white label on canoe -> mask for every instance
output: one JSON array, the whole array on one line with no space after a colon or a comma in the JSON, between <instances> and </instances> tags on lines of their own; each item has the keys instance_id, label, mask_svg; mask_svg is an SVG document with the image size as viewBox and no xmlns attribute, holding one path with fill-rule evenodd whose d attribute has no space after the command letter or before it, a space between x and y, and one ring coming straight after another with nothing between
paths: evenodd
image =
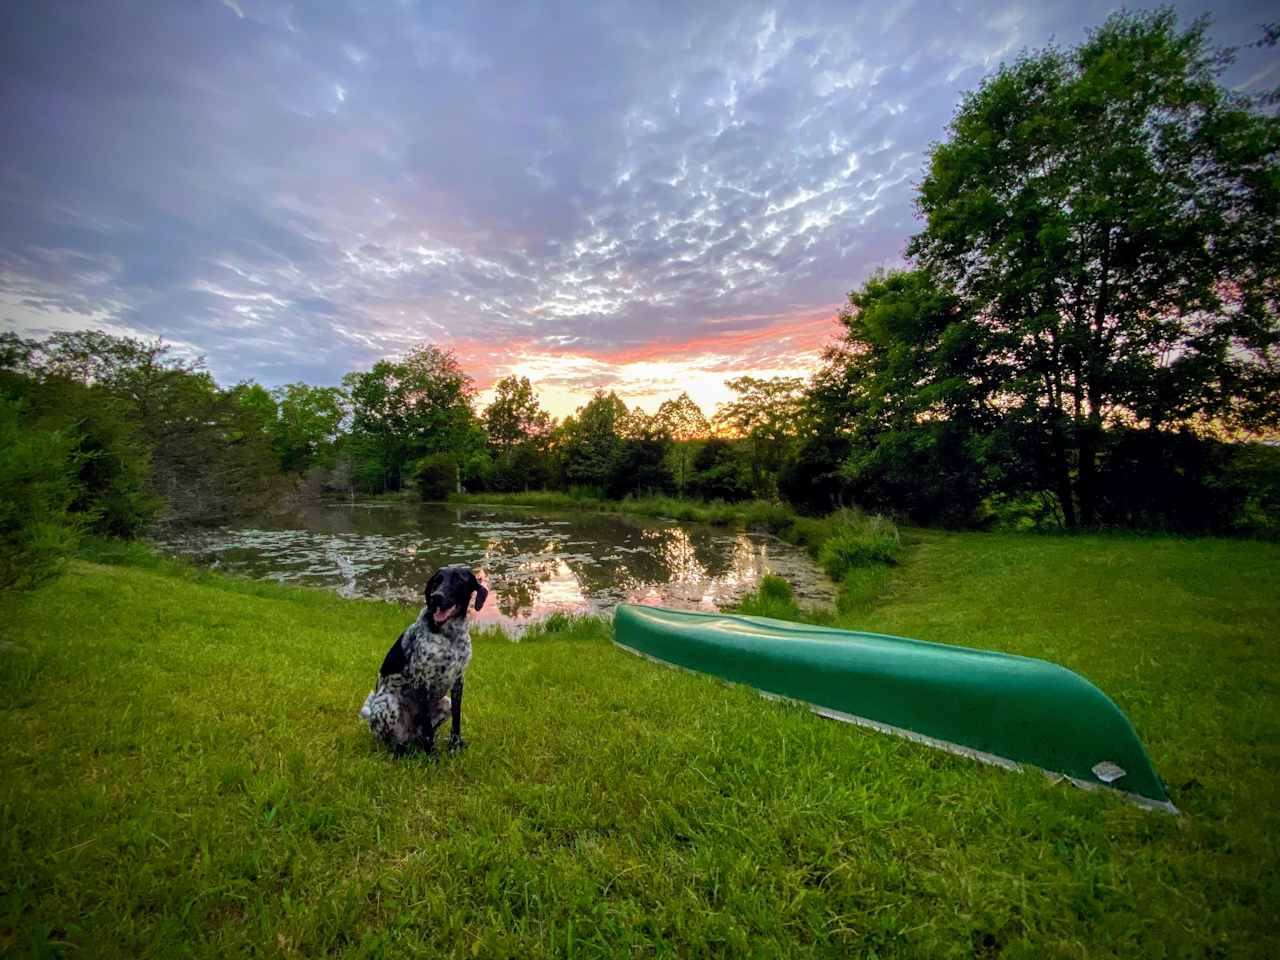
<instances>
[{"instance_id":1,"label":"white label on canoe","mask_svg":"<svg viewBox=\"0 0 1280 960\"><path fill-rule=\"evenodd\" d=\"M1111 761L1102 761L1092 767L1092 771L1098 779L1107 784L1111 783L1125 776L1127 771Z\"/></svg>"}]
</instances>

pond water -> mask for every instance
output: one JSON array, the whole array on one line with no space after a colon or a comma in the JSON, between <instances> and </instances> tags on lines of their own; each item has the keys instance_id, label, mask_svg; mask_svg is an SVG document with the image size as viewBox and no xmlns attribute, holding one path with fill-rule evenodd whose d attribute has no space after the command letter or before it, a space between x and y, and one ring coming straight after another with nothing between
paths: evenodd
<instances>
[{"instance_id":1,"label":"pond water","mask_svg":"<svg viewBox=\"0 0 1280 960\"><path fill-rule=\"evenodd\" d=\"M768 535L700 524L582 511L560 513L509 507L357 502L312 504L236 526L163 535L155 540L160 549L207 566L252 577L332 588L342 595L421 603L424 584L435 568L450 563L467 563L487 576L491 594L477 621L517 628L556 611L607 613L619 602L641 602L681 608L715 610L735 603L768 572L787 578L801 603L828 604L834 601L835 587L802 550Z\"/></svg>"}]
</instances>

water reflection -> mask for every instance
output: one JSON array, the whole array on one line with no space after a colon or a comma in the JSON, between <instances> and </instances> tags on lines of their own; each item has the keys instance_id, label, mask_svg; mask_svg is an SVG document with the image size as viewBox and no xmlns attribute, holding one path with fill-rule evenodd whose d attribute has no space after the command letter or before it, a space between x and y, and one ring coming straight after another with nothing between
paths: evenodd
<instances>
[{"instance_id":1,"label":"water reflection","mask_svg":"<svg viewBox=\"0 0 1280 960\"><path fill-rule=\"evenodd\" d=\"M556 514L510 509L399 504L315 504L239 527L172 535L157 541L162 549L218 568L255 577L329 587L343 595L417 602L429 573L445 563L466 562L488 574L492 596L478 620L516 626L554 612L606 612L623 600L711 611L735 602L766 573L777 573L792 582L802 602L831 603L835 589L803 552L771 537L702 525L587 512Z\"/></svg>"}]
</instances>

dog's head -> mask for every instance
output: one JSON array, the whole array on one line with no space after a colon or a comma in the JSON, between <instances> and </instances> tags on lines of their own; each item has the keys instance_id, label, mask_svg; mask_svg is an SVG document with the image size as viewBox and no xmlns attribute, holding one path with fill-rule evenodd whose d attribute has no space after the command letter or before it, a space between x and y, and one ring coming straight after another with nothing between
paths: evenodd
<instances>
[{"instance_id":1,"label":"dog's head","mask_svg":"<svg viewBox=\"0 0 1280 960\"><path fill-rule=\"evenodd\" d=\"M428 628L437 633L450 619L466 617L472 594L475 594L475 608L480 611L489 593L467 565L456 564L440 568L427 582L425 594L428 611Z\"/></svg>"}]
</instances>

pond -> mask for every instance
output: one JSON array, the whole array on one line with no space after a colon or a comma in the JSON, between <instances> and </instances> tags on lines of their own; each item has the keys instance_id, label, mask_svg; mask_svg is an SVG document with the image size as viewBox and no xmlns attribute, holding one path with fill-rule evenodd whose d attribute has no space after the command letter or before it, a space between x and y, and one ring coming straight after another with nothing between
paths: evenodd
<instances>
[{"instance_id":1,"label":"pond","mask_svg":"<svg viewBox=\"0 0 1280 960\"><path fill-rule=\"evenodd\" d=\"M287 583L328 587L345 596L421 603L424 584L435 568L450 563L466 563L486 574L492 594L477 620L517 629L554 611L608 613L618 602L639 602L690 609L716 610L734 604L768 572L787 578L802 604L831 604L836 588L803 551L772 536L695 523L581 511L559 513L525 508L357 502L308 504L287 512L230 527L166 534L155 539L160 550L229 572Z\"/></svg>"}]
</instances>

